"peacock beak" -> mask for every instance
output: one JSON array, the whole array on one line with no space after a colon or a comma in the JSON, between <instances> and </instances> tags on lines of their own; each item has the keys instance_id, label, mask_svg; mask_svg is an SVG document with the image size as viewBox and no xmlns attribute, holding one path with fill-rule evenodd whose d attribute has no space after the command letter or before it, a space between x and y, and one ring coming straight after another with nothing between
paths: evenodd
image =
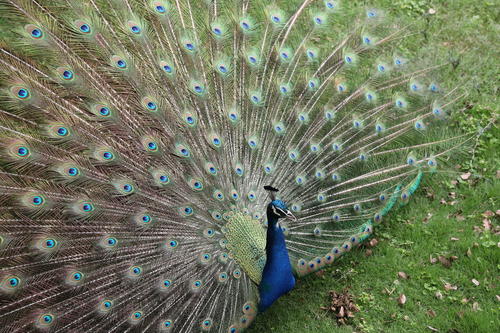
<instances>
[{"instance_id":1,"label":"peacock beak","mask_svg":"<svg viewBox=\"0 0 500 333\"><path fill-rule=\"evenodd\" d=\"M292 214L290 210L287 210L286 213L286 218L290 219L294 221L297 221L297 218Z\"/></svg>"}]
</instances>

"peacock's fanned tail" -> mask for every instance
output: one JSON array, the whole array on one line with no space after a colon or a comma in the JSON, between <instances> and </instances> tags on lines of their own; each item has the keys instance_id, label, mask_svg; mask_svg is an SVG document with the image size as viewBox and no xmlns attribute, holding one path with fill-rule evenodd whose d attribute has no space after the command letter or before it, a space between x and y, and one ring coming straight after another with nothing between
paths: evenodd
<instances>
[{"instance_id":1,"label":"peacock's fanned tail","mask_svg":"<svg viewBox=\"0 0 500 333\"><path fill-rule=\"evenodd\" d=\"M57 332L199 331L239 332L249 325L257 313L259 280L265 261L265 207L269 199L262 186L272 184L299 220L283 223L290 258L298 276L321 268L362 241L394 206L407 202L425 173L434 171L438 162L462 139L448 131L445 119L459 96L456 89L446 90L433 80L434 70L444 65L408 60L397 45L413 32L390 21L382 11L369 8L345 27L340 23L343 13L341 1L195 0L0 0L0 27L6 36L0 45L0 327L7 332L27 332L39 329Z\"/></svg>"}]
</instances>

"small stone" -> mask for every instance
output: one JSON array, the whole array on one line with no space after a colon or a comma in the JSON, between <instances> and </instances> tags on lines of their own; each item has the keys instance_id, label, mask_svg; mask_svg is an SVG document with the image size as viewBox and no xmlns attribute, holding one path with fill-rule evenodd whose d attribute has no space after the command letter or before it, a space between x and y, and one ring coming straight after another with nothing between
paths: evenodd
<instances>
[{"instance_id":1,"label":"small stone","mask_svg":"<svg viewBox=\"0 0 500 333\"><path fill-rule=\"evenodd\" d=\"M408 275L404 272L398 272L398 277L404 279L408 279Z\"/></svg>"},{"instance_id":2,"label":"small stone","mask_svg":"<svg viewBox=\"0 0 500 333\"><path fill-rule=\"evenodd\" d=\"M480 284L481 283L477 280L475 279L473 279L471 280L474 285L479 286Z\"/></svg>"},{"instance_id":3,"label":"small stone","mask_svg":"<svg viewBox=\"0 0 500 333\"><path fill-rule=\"evenodd\" d=\"M406 303L407 299L405 295L404 294L400 294L397 300L398 302L398 304L403 305Z\"/></svg>"},{"instance_id":4,"label":"small stone","mask_svg":"<svg viewBox=\"0 0 500 333\"><path fill-rule=\"evenodd\" d=\"M428 12L430 15L434 15L436 12L437 11L433 8L429 8Z\"/></svg>"}]
</instances>

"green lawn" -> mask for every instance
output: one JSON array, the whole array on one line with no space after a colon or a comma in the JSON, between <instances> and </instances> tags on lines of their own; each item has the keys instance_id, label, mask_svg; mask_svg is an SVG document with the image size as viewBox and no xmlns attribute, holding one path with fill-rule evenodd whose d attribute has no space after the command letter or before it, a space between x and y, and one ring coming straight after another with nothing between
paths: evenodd
<instances>
[{"instance_id":1,"label":"green lawn","mask_svg":"<svg viewBox=\"0 0 500 333\"><path fill-rule=\"evenodd\" d=\"M470 93L457 106L457 110L465 109L450 124L471 132L486 126L488 130L481 136L470 150L466 148L457 168L446 175L440 174L426 179L409 205L389 216L375 232L374 237L380 242L371 249L372 255L366 256L367 247L356 249L325 270L322 275L314 274L300 280L293 291L279 300L271 309L258 317L248 332L383 332L496 332L500 326L500 290L498 286L500 265L500 231L499 222L500 172L500 132L497 126L500 40L498 3L494 6L494 1L455 0L451 1L379 0L371 3L386 9L391 14L415 23L411 28L418 32L403 45L417 57L425 57L432 49L433 60L453 61L459 66L455 69L450 66L439 73L446 87L461 85ZM342 291L347 286L360 310L347 326L338 326L334 317L321 308L329 305L329 290ZM402 294L406 295L406 304L398 305L398 297ZM357 4L347 4L346 13L363 1L350 1ZM398 272L407 273L408 279L398 277ZM452 255L457 257L449 266L449 259ZM430 7L436 12L431 15L427 14ZM437 260L440 255L444 264ZM431 258L438 261L431 264Z\"/></svg>"}]
</instances>

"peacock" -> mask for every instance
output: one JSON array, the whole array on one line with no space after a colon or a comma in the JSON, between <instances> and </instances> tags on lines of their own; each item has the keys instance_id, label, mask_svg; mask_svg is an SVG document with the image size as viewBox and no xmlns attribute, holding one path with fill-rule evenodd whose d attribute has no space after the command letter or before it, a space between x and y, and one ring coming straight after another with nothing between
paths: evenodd
<instances>
[{"instance_id":1,"label":"peacock","mask_svg":"<svg viewBox=\"0 0 500 333\"><path fill-rule=\"evenodd\" d=\"M0 45L0 324L3 332L155 332L242 332L257 315L294 287L297 278L324 268L366 240L389 213L408 202L425 175L435 173L467 138L449 126L456 104L464 95L459 89L440 86L438 70L449 64L431 56L413 60L400 44L415 32L409 22L398 23L382 10L365 6L345 28L338 18L346 13L346 6L336 0L0 0L1 25L4 36Z\"/></svg>"}]
</instances>

